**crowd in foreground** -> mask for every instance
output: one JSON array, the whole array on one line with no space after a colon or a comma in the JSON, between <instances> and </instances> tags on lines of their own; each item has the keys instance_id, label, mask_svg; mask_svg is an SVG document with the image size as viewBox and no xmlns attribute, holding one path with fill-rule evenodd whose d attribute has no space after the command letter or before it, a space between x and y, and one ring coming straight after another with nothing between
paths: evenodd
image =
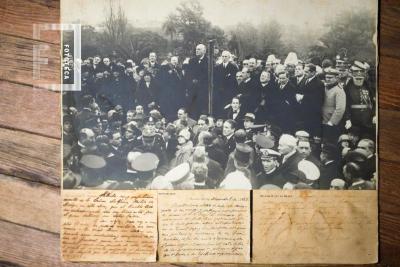
<instances>
[{"instance_id":1,"label":"crowd in foreground","mask_svg":"<svg viewBox=\"0 0 400 267\"><path fill-rule=\"evenodd\" d=\"M283 63L272 54L264 61L253 58L246 59L239 63L228 51L223 51L214 63L212 103L212 114L208 114L208 61L204 44L196 47L196 56L180 63L177 57L170 57L159 65L155 52L138 63L113 56L102 59L98 56L84 60L82 64L82 88L80 92L63 92L63 189L95 188L110 189L332 189L376 189L375 124L375 88L368 63L359 61L349 62L345 55L339 55L333 60L325 59L320 66L299 60L296 54L290 53Z\"/></svg>"}]
</instances>

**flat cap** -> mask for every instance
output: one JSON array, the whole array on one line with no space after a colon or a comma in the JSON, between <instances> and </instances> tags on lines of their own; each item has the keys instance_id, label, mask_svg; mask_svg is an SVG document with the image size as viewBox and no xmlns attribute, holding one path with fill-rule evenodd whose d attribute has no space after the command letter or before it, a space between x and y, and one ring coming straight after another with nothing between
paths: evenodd
<instances>
[{"instance_id":1,"label":"flat cap","mask_svg":"<svg viewBox=\"0 0 400 267\"><path fill-rule=\"evenodd\" d=\"M87 154L85 155L83 155L80 161L81 164L86 167L92 169L100 169L106 166L106 161L101 157L97 155Z\"/></svg>"},{"instance_id":2,"label":"flat cap","mask_svg":"<svg viewBox=\"0 0 400 267\"><path fill-rule=\"evenodd\" d=\"M133 169L139 172L147 172L155 170L157 168L159 161L159 159L155 154L151 153L143 153L139 155L132 161L131 165L132 169Z\"/></svg>"}]
</instances>

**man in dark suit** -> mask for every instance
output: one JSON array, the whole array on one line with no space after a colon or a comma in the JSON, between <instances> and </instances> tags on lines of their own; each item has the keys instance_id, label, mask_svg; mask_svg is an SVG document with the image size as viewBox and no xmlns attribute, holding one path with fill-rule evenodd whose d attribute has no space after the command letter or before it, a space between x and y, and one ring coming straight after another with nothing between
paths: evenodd
<instances>
[{"instance_id":1,"label":"man in dark suit","mask_svg":"<svg viewBox=\"0 0 400 267\"><path fill-rule=\"evenodd\" d=\"M262 124L270 121L270 113L269 111L270 107L270 103L272 96L273 92L277 90L276 88L276 84L275 83L271 81L271 74L269 71L265 70L260 73L260 76L257 91L259 92L261 97L259 98L257 102L258 102L257 106L255 110L255 117L257 118L256 123L258 124Z\"/></svg>"},{"instance_id":2,"label":"man in dark suit","mask_svg":"<svg viewBox=\"0 0 400 267\"><path fill-rule=\"evenodd\" d=\"M277 126L283 131L281 132L292 134L294 131L294 127L296 120L295 113L296 109L295 108L297 104L295 97L295 91L294 84L290 83L286 72L282 72L278 74L278 80L279 86L271 93L270 108L270 113L269 111L271 122L272 124Z\"/></svg>"},{"instance_id":3,"label":"man in dark suit","mask_svg":"<svg viewBox=\"0 0 400 267\"><path fill-rule=\"evenodd\" d=\"M208 110L208 59L205 54L206 54L206 48L204 44L199 44L196 48L196 56L190 59L187 69L187 79L189 83L188 86L188 110L192 117L198 118L200 114L206 114Z\"/></svg>"},{"instance_id":4,"label":"man in dark suit","mask_svg":"<svg viewBox=\"0 0 400 267\"><path fill-rule=\"evenodd\" d=\"M243 121L245 113L243 109L242 110L241 98L237 97L233 97L229 108L226 114L226 119L234 120L236 123L237 128L243 128Z\"/></svg>"},{"instance_id":5,"label":"man in dark suit","mask_svg":"<svg viewBox=\"0 0 400 267\"><path fill-rule=\"evenodd\" d=\"M361 139L358 143L357 148L360 149L364 150L366 153L367 158L365 166L365 179L367 180L371 180L374 176L375 171L376 173L376 165L375 146L375 142L369 139Z\"/></svg>"},{"instance_id":6,"label":"man in dark suit","mask_svg":"<svg viewBox=\"0 0 400 267\"><path fill-rule=\"evenodd\" d=\"M255 110L258 104L258 102L261 96L261 91L260 93L257 89L257 80L256 80L252 78L248 68L243 68L242 71L243 78L243 82L239 85L238 89L238 93L242 95L241 97L242 101L242 107L245 112L249 112L254 113Z\"/></svg>"},{"instance_id":7,"label":"man in dark suit","mask_svg":"<svg viewBox=\"0 0 400 267\"><path fill-rule=\"evenodd\" d=\"M169 64L163 65L161 67L158 76L158 82L160 89L158 95L158 99L160 107L160 110L163 115L168 121L172 121L174 118L178 109L184 105L185 93L182 69L178 65L178 57L172 56Z\"/></svg>"},{"instance_id":8,"label":"man in dark suit","mask_svg":"<svg viewBox=\"0 0 400 267\"><path fill-rule=\"evenodd\" d=\"M316 72L316 66L312 64L307 64L304 70L306 80L304 86L302 94L298 94L296 98L299 104L298 108L300 117L299 120L303 122L304 128L303 130L307 131L312 136L321 136L322 122L322 107L324 100L325 93L325 89L324 85L321 80L317 77Z\"/></svg>"},{"instance_id":9,"label":"man in dark suit","mask_svg":"<svg viewBox=\"0 0 400 267\"><path fill-rule=\"evenodd\" d=\"M321 168L321 172L319 182L319 189L330 189L331 183L334 179L343 177L341 170L340 165L338 161L338 153L337 146L329 143L324 143L322 146L320 157L322 165Z\"/></svg>"},{"instance_id":10,"label":"man in dark suit","mask_svg":"<svg viewBox=\"0 0 400 267\"><path fill-rule=\"evenodd\" d=\"M296 82L295 81L296 89L296 93L299 94L303 94L304 92L304 88L306 80L307 80L304 74L304 68L302 64L297 64L295 68L295 72Z\"/></svg>"},{"instance_id":11,"label":"man in dark suit","mask_svg":"<svg viewBox=\"0 0 400 267\"><path fill-rule=\"evenodd\" d=\"M136 93L136 105L140 105L144 107L145 112L149 112L149 104L153 103L157 103L158 95L158 90L154 81L153 80L151 73L148 72L144 74L144 78L139 84L138 89Z\"/></svg>"},{"instance_id":12,"label":"man in dark suit","mask_svg":"<svg viewBox=\"0 0 400 267\"><path fill-rule=\"evenodd\" d=\"M156 81L158 77L158 73L161 67L162 66L158 63L157 62L157 56L155 52L150 52L149 55L149 70L152 74Z\"/></svg>"},{"instance_id":13,"label":"man in dark suit","mask_svg":"<svg viewBox=\"0 0 400 267\"><path fill-rule=\"evenodd\" d=\"M214 96L213 101L214 105L213 110L215 116L220 117L223 115L223 107L230 102L235 93L235 75L238 70L237 66L230 62L231 55L229 51L222 51L222 63L216 66L214 70Z\"/></svg>"},{"instance_id":14,"label":"man in dark suit","mask_svg":"<svg viewBox=\"0 0 400 267\"><path fill-rule=\"evenodd\" d=\"M234 133L236 129L236 122L233 120L229 119L225 121L223 125L223 131L224 149L225 155L229 155L234 150L236 145L234 137Z\"/></svg>"}]
</instances>

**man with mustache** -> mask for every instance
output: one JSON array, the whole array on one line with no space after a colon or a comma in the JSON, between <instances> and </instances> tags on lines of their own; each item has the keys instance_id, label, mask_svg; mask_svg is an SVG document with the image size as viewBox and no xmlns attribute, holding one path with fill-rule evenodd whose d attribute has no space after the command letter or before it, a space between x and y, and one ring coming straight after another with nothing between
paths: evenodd
<instances>
[{"instance_id":1,"label":"man with mustache","mask_svg":"<svg viewBox=\"0 0 400 267\"><path fill-rule=\"evenodd\" d=\"M352 79L345 88L346 96L346 121L345 128L348 129L358 130L362 135L362 137L367 137L372 138L375 134L375 109L374 105L375 101L375 97L372 92L366 81L367 69L367 65L359 61L355 61L351 68L351 73Z\"/></svg>"}]
</instances>

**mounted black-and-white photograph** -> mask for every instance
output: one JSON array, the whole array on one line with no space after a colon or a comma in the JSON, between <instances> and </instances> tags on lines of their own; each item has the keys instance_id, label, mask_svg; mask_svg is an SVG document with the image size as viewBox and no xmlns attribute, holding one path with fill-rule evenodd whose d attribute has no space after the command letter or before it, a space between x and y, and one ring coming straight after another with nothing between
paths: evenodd
<instances>
[{"instance_id":1,"label":"mounted black-and-white photograph","mask_svg":"<svg viewBox=\"0 0 400 267\"><path fill-rule=\"evenodd\" d=\"M376 73L377 65L377 14L378 4L376 0L297 1L291 0L109 0L103 1L70 0L61 2L62 23L81 24L80 90L62 92L63 156L63 189L298 189L353 190L376 189L377 183L376 157L377 91ZM63 36L63 44L70 42L71 34Z\"/></svg>"}]
</instances>

